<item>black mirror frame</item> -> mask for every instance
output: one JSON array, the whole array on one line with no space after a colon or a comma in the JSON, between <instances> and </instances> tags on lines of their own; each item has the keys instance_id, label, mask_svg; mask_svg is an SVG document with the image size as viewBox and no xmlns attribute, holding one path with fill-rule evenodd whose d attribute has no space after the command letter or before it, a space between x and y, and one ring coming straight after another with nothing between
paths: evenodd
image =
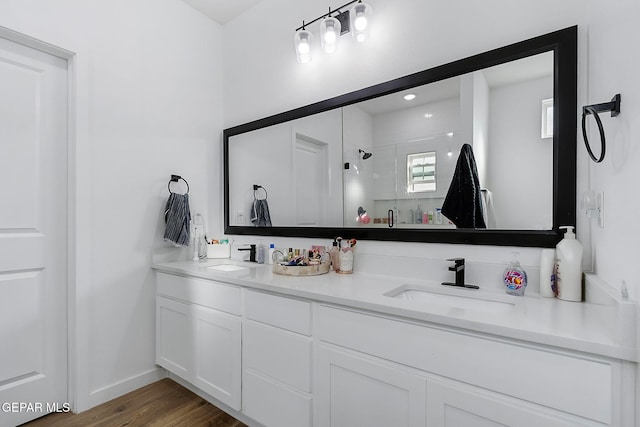
<instances>
[{"instance_id":1,"label":"black mirror frame","mask_svg":"<svg viewBox=\"0 0 640 427\"><path fill-rule=\"evenodd\" d=\"M567 28L509 45L346 94L224 130L223 135L224 189L224 234L322 238L331 239L336 236L368 240L413 242L535 247L554 247L562 237L559 227L565 225L576 226L576 185L577 73L577 26ZM270 227L230 226L229 197L229 137L236 135L389 94L549 51L554 51L554 87L553 184L553 228L549 230L454 229L413 229L341 227Z\"/></svg>"}]
</instances>

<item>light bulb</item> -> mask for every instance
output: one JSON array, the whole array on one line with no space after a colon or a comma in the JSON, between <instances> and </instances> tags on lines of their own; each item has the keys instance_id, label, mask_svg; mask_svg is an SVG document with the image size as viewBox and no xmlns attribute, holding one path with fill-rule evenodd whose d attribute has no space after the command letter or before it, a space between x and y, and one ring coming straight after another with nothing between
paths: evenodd
<instances>
[{"instance_id":1,"label":"light bulb","mask_svg":"<svg viewBox=\"0 0 640 427\"><path fill-rule=\"evenodd\" d=\"M363 13L359 16L357 16L354 22L354 28L358 31L363 31L367 28L368 22L367 18L363 15L365 14Z\"/></svg>"},{"instance_id":2,"label":"light bulb","mask_svg":"<svg viewBox=\"0 0 640 427\"><path fill-rule=\"evenodd\" d=\"M296 52L296 58L299 63L307 63L311 61L311 48L310 44L312 36L310 32L305 29L297 30L294 36L294 45Z\"/></svg>"},{"instance_id":3,"label":"light bulb","mask_svg":"<svg viewBox=\"0 0 640 427\"><path fill-rule=\"evenodd\" d=\"M309 53L310 49L310 47L307 41L305 40L303 41L301 41L298 46L298 51L301 55L305 55Z\"/></svg>"},{"instance_id":4,"label":"light bulb","mask_svg":"<svg viewBox=\"0 0 640 427\"><path fill-rule=\"evenodd\" d=\"M335 43L335 42L337 38L335 31L334 32L333 28L328 28L327 31L324 36L324 39L326 43L331 43L331 44Z\"/></svg>"},{"instance_id":5,"label":"light bulb","mask_svg":"<svg viewBox=\"0 0 640 427\"><path fill-rule=\"evenodd\" d=\"M341 25L338 19L329 16L322 21L320 25L320 30L322 46L323 50L327 53L334 53L337 49L339 40L339 36L341 32Z\"/></svg>"},{"instance_id":6,"label":"light bulb","mask_svg":"<svg viewBox=\"0 0 640 427\"><path fill-rule=\"evenodd\" d=\"M369 5L361 1L356 3L351 10L351 22L352 34L356 41L360 43L366 41L369 35L370 19L371 19L372 9Z\"/></svg>"}]
</instances>

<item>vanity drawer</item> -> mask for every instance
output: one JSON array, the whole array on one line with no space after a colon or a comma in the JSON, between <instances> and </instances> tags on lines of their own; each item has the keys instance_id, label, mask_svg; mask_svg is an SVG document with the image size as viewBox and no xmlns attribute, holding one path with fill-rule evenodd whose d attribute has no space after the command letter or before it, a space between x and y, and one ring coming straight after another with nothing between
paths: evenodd
<instances>
[{"instance_id":1,"label":"vanity drawer","mask_svg":"<svg viewBox=\"0 0 640 427\"><path fill-rule=\"evenodd\" d=\"M321 306L318 313L318 339L446 377L604 423L610 423L613 417L614 395L613 389L614 381L621 373L621 366L617 362L590 358L504 340L492 339L450 330L410 323L379 316L325 306Z\"/></svg>"},{"instance_id":2,"label":"vanity drawer","mask_svg":"<svg viewBox=\"0 0 640 427\"><path fill-rule=\"evenodd\" d=\"M241 289L238 287L217 282L198 278L180 276L158 272L156 282L157 287L156 290L158 294L200 305L237 315L242 314Z\"/></svg>"},{"instance_id":3,"label":"vanity drawer","mask_svg":"<svg viewBox=\"0 0 640 427\"><path fill-rule=\"evenodd\" d=\"M243 376L242 403L242 412L266 426L285 427L310 427L312 423L312 400L311 396L280 385L268 378L253 372L245 372Z\"/></svg>"},{"instance_id":4,"label":"vanity drawer","mask_svg":"<svg viewBox=\"0 0 640 427\"><path fill-rule=\"evenodd\" d=\"M253 370L303 392L311 392L311 338L252 321L245 321L243 333L243 356L245 369Z\"/></svg>"},{"instance_id":5,"label":"vanity drawer","mask_svg":"<svg viewBox=\"0 0 640 427\"><path fill-rule=\"evenodd\" d=\"M245 304L245 314L246 318L254 320L294 332L308 336L311 336L311 304L308 302L248 290L246 293Z\"/></svg>"}]
</instances>

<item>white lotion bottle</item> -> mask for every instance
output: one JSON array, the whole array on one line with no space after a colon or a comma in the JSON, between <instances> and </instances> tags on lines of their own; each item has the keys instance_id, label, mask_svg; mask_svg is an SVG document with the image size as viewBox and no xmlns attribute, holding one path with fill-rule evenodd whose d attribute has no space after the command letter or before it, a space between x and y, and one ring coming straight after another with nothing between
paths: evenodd
<instances>
[{"instance_id":1,"label":"white lotion bottle","mask_svg":"<svg viewBox=\"0 0 640 427\"><path fill-rule=\"evenodd\" d=\"M583 249L582 245L576 238L572 226L563 226L559 229L566 229L565 236L556 246L556 274L557 294L558 298L568 301L582 301L582 259Z\"/></svg>"},{"instance_id":2,"label":"white lotion bottle","mask_svg":"<svg viewBox=\"0 0 640 427\"><path fill-rule=\"evenodd\" d=\"M540 260L540 278L539 291L541 296L546 297L555 297L556 279L555 275L556 259L555 249L549 248L542 249Z\"/></svg>"},{"instance_id":3,"label":"white lotion bottle","mask_svg":"<svg viewBox=\"0 0 640 427\"><path fill-rule=\"evenodd\" d=\"M276 249L275 250L275 245L274 243L270 243L269 245L268 256L268 264L274 264L274 253Z\"/></svg>"}]
</instances>

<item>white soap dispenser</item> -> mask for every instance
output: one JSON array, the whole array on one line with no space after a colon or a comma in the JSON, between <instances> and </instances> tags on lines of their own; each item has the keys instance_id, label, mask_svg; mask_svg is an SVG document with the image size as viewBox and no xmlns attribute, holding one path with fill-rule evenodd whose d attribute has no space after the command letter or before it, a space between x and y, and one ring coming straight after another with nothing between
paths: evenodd
<instances>
[{"instance_id":1,"label":"white soap dispenser","mask_svg":"<svg viewBox=\"0 0 640 427\"><path fill-rule=\"evenodd\" d=\"M556 246L556 275L557 297L563 300L570 301L582 301L582 260L583 248L581 243L577 240L573 230L574 226L563 226L559 229L566 229L564 237Z\"/></svg>"}]
</instances>

